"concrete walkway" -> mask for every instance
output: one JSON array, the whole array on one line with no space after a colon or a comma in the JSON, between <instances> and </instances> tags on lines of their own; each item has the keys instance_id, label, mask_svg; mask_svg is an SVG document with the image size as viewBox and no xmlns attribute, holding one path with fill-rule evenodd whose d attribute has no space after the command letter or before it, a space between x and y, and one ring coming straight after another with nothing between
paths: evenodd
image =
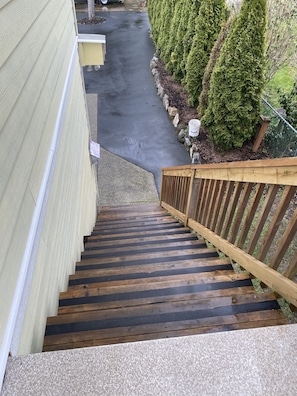
<instances>
[{"instance_id":1,"label":"concrete walkway","mask_svg":"<svg viewBox=\"0 0 297 396\"><path fill-rule=\"evenodd\" d=\"M159 202L158 194L153 174L110 152L101 147L101 156L95 167L97 175L98 193L98 210L103 206L109 206L123 204L131 204L140 203ZM87 94L87 103L91 133L91 139L97 142L97 103L98 99L96 94Z\"/></svg>"},{"instance_id":2,"label":"concrete walkway","mask_svg":"<svg viewBox=\"0 0 297 396\"><path fill-rule=\"evenodd\" d=\"M297 365L297 325L284 326L235 331L166 339L54 352L9 358L3 389L2 396L34 396L38 395L59 396L72 396L76 395L93 396L97 395L110 396L295 396L297 387L296 369Z\"/></svg>"}]
</instances>

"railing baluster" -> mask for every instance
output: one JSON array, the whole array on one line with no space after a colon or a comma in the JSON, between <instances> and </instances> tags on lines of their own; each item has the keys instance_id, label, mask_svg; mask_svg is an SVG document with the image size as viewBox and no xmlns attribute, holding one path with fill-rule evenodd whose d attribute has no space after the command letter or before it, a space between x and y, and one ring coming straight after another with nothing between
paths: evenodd
<instances>
[{"instance_id":1,"label":"railing baluster","mask_svg":"<svg viewBox=\"0 0 297 396\"><path fill-rule=\"evenodd\" d=\"M241 194L242 190L243 184L242 182L237 182L235 186L228 212L227 213L226 221L223 228L222 236L224 239L228 239L228 236L229 232L232 222L236 208L238 204L239 198Z\"/></svg>"},{"instance_id":2,"label":"railing baluster","mask_svg":"<svg viewBox=\"0 0 297 396\"><path fill-rule=\"evenodd\" d=\"M219 235L221 235L223 226L228 208L230 200L234 187L234 182L229 181L227 182L226 191L224 197L220 214L217 225L216 225L215 229L215 233Z\"/></svg>"},{"instance_id":3,"label":"railing baluster","mask_svg":"<svg viewBox=\"0 0 297 396\"><path fill-rule=\"evenodd\" d=\"M195 177L195 170L192 170L191 175L191 176L188 182L187 197L186 207L185 214L185 218L184 225L187 226L189 215L192 208L191 207L191 203L193 200L194 199L193 194L193 189Z\"/></svg>"},{"instance_id":4,"label":"railing baluster","mask_svg":"<svg viewBox=\"0 0 297 396\"><path fill-rule=\"evenodd\" d=\"M289 265L284 274L284 276L290 279L291 279L296 275L297 271L297 250L296 250L294 255Z\"/></svg>"},{"instance_id":5,"label":"railing baluster","mask_svg":"<svg viewBox=\"0 0 297 396\"><path fill-rule=\"evenodd\" d=\"M206 195L204 199L204 204L201 221L201 224L205 225L209 209L212 188L213 182L212 180L206 180L206 181L207 186Z\"/></svg>"},{"instance_id":6,"label":"railing baluster","mask_svg":"<svg viewBox=\"0 0 297 396\"><path fill-rule=\"evenodd\" d=\"M279 185L272 185L269 189L260 214L256 223L254 231L251 237L247 247L246 252L252 255L258 242L264 226L274 201L277 193L279 189Z\"/></svg>"},{"instance_id":7,"label":"railing baluster","mask_svg":"<svg viewBox=\"0 0 297 396\"><path fill-rule=\"evenodd\" d=\"M217 222L220 211L221 206L223 199L223 198L225 191L226 185L226 181L221 181L220 179L219 184L219 189L215 204L213 212L212 220L209 228L213 231Z\"/></svg>"},{"instance_id":8,"label":"railing baluster","mask_svg":"<svg viewBox=\"0 0 297 396\"><path fill-rule=\"evenodd\" d=\"M289 223L286 228L285 232L283 234L278 246L278 248L271 260L269 266L274 269L277 269L280 263L290 244L296 234L297 230L297 209L296 209Z\"/></svg>"},{"instance_id":9,"label":"railing baluster","mask_svg":"<svg viewBox=\"0 0 297 396\"><path fill-rule=\"evenodd\" d=\"M239 237L237 244L238 247L243 248L244 245L249 231L250 231L251 226L253 221L260 202L265 186L265 184L257 184L255 194L253 198L246 217Z\"/></svg>"},{"instance_id":10,"label":"railing baluster","mask_svg":"<svg viewBox=\"0 0 297 396\"><path fill-rule=\"evenodd\" d=\"M289 204L291 200L294 195L296 188L291 186L286 186L279 204L271 222L268 230L264 239L257 257L260 261L264 260L269 249L272 243L276 233L284 216Z\"/></svg>"},{"instance_id":11,"label":"railing baluster","mask_svg":"<svg viewBox=\"0 0 297 396\"><path fill-rule=\"evenodd\" d=\"M238 207L233 224L231 228L231 235L229 240L231 243L235 243L236 238L238 237L238 233L240 225L242 222L244 214L246 210L247 205L250 198L250 195L253 187L253 183L245 183L244 189L241 195L242 195L240 200L238 203Z\"/></svg>"},{"instance_id":12,"label":"railing baluster","mask_svg":"<svg viewBox=\"0 0 297 396\"><path fill-rule=\"evenodd\" d=\"M209 228L213 218L217 200L218 193L220 185L220 181L216 180L212 181L210 201L208 207L207 215L205 223L205 226Z\"/></svg>"},{"instance_id":13,"label":"railing baluster","mask_svg":"<svg viewBox=\"0 0 297 396\"><path fill-rule=\"evenodd\" d=\"M206 180L202 179L201 180L199 190L199 198L197 208L197 221L200 222L202 217L204 200L205 193L207 186Z\"/></svg>"}]
</instances>

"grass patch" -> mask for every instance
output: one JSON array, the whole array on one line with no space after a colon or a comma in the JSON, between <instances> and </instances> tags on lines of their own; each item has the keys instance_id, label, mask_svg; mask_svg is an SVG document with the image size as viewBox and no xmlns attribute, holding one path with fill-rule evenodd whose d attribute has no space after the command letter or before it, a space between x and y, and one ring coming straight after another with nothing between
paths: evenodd
<instances>
[{"instance_id":1,"label":"grass patch","mask_svg":"<svg viewBox=\"0 0 297 396\"><path fill-rule=\"evenodd\" d=\"M273 78L266 86L264 90L264 95L267 100L275 107L280 107L279 100L281 93L289 93L292 89L294 84L296 73L296 69L289 66L285 66L277 72Z\"/></svg>"}]
</instances>

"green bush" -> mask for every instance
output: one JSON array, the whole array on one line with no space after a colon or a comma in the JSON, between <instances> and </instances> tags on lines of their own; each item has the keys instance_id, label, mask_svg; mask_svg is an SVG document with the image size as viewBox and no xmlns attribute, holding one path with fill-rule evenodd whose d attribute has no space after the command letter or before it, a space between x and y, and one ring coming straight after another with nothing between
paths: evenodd
<instances>
[{"instance_id":1,"label":"green bush","mask_svg":"<svg viewBox=\"0 0 297 396\"><path fill-rule=\"evenodd\" d=\"M180 15L180 19L177 31L175 45L173 51L173 55L171 56L172 70L173 77L180 82L184 76L182 68L184 54L184 50L187 31L190 16L192 5L191 1L187 0L182 0L182 10Z\"/></svg>"},{"instance_id":2,"label":"green bush","mask_svg":"<svg viewBox=\"0 0 297 396\"><path fill-rule=\"evenodd\" d=\"M218 36L223 24L226 20L227 16L226 0L202 0L198 16L195 22L195 33L193 41L186 65L186 69L185 86L189 95L189 103L192 105L197 105L202 88L202 81L205 70L208 63L211 51Z\"/></svg>"},{"instance_id":3,"label":"green bush","mask_svg":"<svg viewBox=\"0 0 297 396\"><path fill-rule=\"evenodd\" d=\"M188 56L190 52L192 45L193 39L195 32L196 20L199 14L200 5L202 0L192 0L192 4L190 1L190 11L188 19L187 27L183 41L183 54L180 66L182 77L183 75L183 82L186 75L186 67Z\"/></svg>"},{"instance_id":4,"label":"green bush","mask_svg":"<svg viewBox=\"0 0 297 396\"><path fill-rule=\"evenodd\" d=\"M163 0L162 3L163 4L159 14L155 17L159 19L160 27L158 36L157 47L161 53L161 57L163 60L163 52L169 39L170 26L172 21L176 4L176 0ZM164 59L164 63L166 63L165 61Z\"/></svg>"},{"instance_id":5,"label":"green bush","mask_svg":"<svg viewBox=\"0 0 297 396\"><path fill-rule=\"evenodd\" d=\"M210 80L212 73L217 61L219 58L221 49L230 31L231 26L234 20L234 15L232 15L223 27L213 48L211 52L209 60L203 77L202 84L202 91L199 98L199 104L197 110L200 118L202 118L208 106L208 98L210 86Z\"/></svg>"},{"instance_id":6,"label":"green bush","mask_svg":"<svg viewBox=\"0 0 297 396\"><path fill-rule=\"evenodd\" d=\"M282 94L280 99L280 103L286 112L286 119L296 130L297 126L297 82L295 82L293 87L290 93L288 94Z\"/></svg>"},{"instance_id":7,"label":"green bush","mask_svg":"<svg viewBox=\"0 0 297 396\"><path fill-rule=\"evenodd\" d=\"M150 21L152 37L157 47L157 44L161 27L161 23L160 14L165 1L166 0L150 0L148 4L148 16Z\"/></svg>"},{"instance_id":8,"label":"green bush","mask_svg":"<svg viewBox=\"0 0 297 396\"><path fill-rule=\"evenodd\" d=\"M162 59L166 65L166 69L172 74L174 70L175 63L176 63L174 51L175 44L177 40L177 34L178 28L181 18L181 12L182 14L184 0L177 0L174 9L172 20L170 24L170 28L167 42L165 44L164 48L162 48Z\"/></svg>"},{"instance_id":9,"label":"green bush","mask_svg":"<svg viewBox=\"0 0 297 396\"><path fill-rule=\"evenodd\" d=\"M210 81L210 85L208 107L202 119L203 126L209 131L211 140L222 149L227 150L238 147L242 147L243 143L250 139L255 134L255 127L259 119L261 96L263 88L265 38L266 20L266 0L243 0L240 12L223 47L218 61L213 71Z\"/></svg>"}]
</instances>

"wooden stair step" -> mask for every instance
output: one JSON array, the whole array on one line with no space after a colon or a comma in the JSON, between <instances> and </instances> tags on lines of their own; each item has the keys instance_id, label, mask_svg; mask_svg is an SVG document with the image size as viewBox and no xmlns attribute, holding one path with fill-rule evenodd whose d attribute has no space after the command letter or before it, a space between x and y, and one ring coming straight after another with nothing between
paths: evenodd
<instances>
[{"instance_id":1,"label":"wooden stair step","mask_svg":"<svg viewBox=\"0 0 297 396\"><path fill-rule=\"evenodd\" d=\"M157 284L160 282L174 282L182 279L188 281L188 282L192 281L204 283L210 282L217 278L221 279L221 281L231 281L237 278L237 274L234 274L232 269L228 271L226 270L220 270L198 273L186 273L173 275L148 277L132 279L125 279L106 281L96 282L92 283L89 279L88 283L73 285L68 286L68 291L84 289L111 287L123 286L125 285L131 287L134 285L147 284Z\"/></svg>"},{"instance_id":2,"label":"wooden stair step","mask_svg":"<svg viewBox=\"0 0 297 396\"><path fill-rule=\"evenodd\" d=\"M196 239L197 240L184 241L180 242L174 241L159 241L159 243L151 244L147 244L133 245L133 253L142 254L153 252L167 252L171 250L185 250L191 248L195 249L206 248L206 245L204 241ZM127 255L131 255L131 246L125 247L115 245L107 248L102 247L99 249L94 248L82 252L81 256L82 260L90 258L108 257L112 257Z\"/></svg>"},{"instance_id":3,"label":"wooden stair step","mask_svg":"<svg viewBox=\"0 0 297 396\"><path fill-rule=\"evenodd\" d=\"M205 258L218 257L217 253L215 249L202 248L198 249L189 249L181 250L181 249L165 251L151 252L140 254L133 254L120 256L100 257L91 257L82 259L81 261L77 263L76 268L77 271L82 270L99 268L105 265L106 268L116 266L120 264L124 265L137 265L155 263L161 263L159 262L182 260L180 259L188 260Z\"/></svg>"},{"instance_id":4,"label":"wooden stair step","mask_svg":"<svg viewBox=\"0 0 297 396\"><path fill-rule=\"evenodd\" d=\"M197 238L191 231L156 204L150 205L120 205L102 208L92 234L85 238L85 249L81 255L81 261L76 264L75 274L69 276L68 290L60 293L58 315L48 318L44 342L44 351L56 350L189 335L256 327L278 325L288 323L283 315L273 292L256 293L248 273L235 273L229 259L220 258L216 249L207 247L205 241Z\"/></svg>"},{"instance_id":5,"label":"wooden stair step","mask_svg":"<svg viewBox=\"0 0 297 396\"><path fill-rule=\"evenodd\" d=\"M78 279L100 277L108 277L116 275L144 274L142 275L149 277L153 274L163 272L164 276L181 271L181 272L190 270L190 272L204 272L227 269L231 271L233 267L228 259L222 259L215 257L211 258L198 260L181 260L159 263L130 266L119 266L111 268L107 268L103 267L95 269L76 271L75 274L69 276L69 282Z\"/></svg>"},{"instance_id":6,"label":"wooden stair step","mask_svg":"<svg viewBox=\"0 0 297 396\"><path fill-rule=\"evenodd\" d=\"M188 229L181 227L177 227L179 228L174 228L150 230L142 230L144 229L133 231L129 231L124 234L125 240L133 238L139 238L148 236L153 237L163 236L180 235L186 234L187 235L191 235ZM119 233L115 230L113 233L104 235L105 234L96 233L86 237L86 241L95 243L98 241L103 241L123 240L123 233Z\"/></svg>"},{"instance_id":7,"label":"wooden stair step","mask_svg":"<svg viewBox=\"0 0 297 396\"><path fill-rule=\"evenodd\" d=\"M61 325L67 327L67 324L75 323L84 328L86 322L98 322L98 327L114 327L114 322L117 325L122 322L132 323L135 320L132 318L142 317L141 323L152 320L161 320L163 315L176 314L172 319L173 322L177 316L191 316L194 311L198 318L200 314L207 316L217 314L219 309L223 312L225 308L230 312L237 312L237 306L243 306L247 310L252 308L246 305L255 306L260 303L268 303L269 307L278 308L275 304L275 296L273 292L268 292L255 295L250 294L234 296L216 297L188 299L166 302L162 301L158 303L152 304L148 301L144 304L131 307L119 307L108 310L101 310L75 313L71 313L59 316L55 316L47 318L47 334L51 335L56 331L54 327L50 329L50 326ZM268 304L260 304L260 311ZM159 319L155 315L161 315ZM57 330L61 331L61 327ZM139 320L135 319L136 323Z\"/></svg>"},{"instance_id":8,"label":"wooden stair step","mask_svg":"<svg viewBox=\"0 0 297 396\"><path fill-rule=\"evenodd\" d=\"M197 237L193 234L189 233L179 233L177 234L164 234L152 236L142 236L131 238L120 239L116 241L112 240L99 240L101 239L95 241L89 238L86 242L84 247L85 251L90 250L97 249L101 249L101 247L105 249L111 246L112 247L116 246L119 247L130 247L143 245L148 244L152 245L153 244L163 243L177 241L175 242L190 241L196 241Z\"/></svg>"},{"instance_id":9,"label":"wooden stair step","mask_svg":"<svg viewBox=\"0 0 297 396\"><path fill-rule=\"evenodd\" d=\"M148 297L131 299L116 299L108 301L100 301L100 295L98 299L99 302L92 302L88 303L84 298L80 298L79 301L84 303L76 304L78 299L72 299L68 305L63 305L59 307L58 312L59 315L81 312L106 310L116 308L131 307L143 305L148 303L153 304L164 302L170 302L186 300L203 299L213 297L229 297L236 298L235 295L250 294L254 294L255 291L253 286L242 286L240 287L234 287L223 289L201 290L196 293L191 292L182 294L166 294L154 296L150 294Z\"/></svg>"},{"instance_id":10,"label":"wooden stair step","mask_svg":"<svg viewBox=\"0 0 297 396\"><path fill-rule=\"evenodd\" d=\"M134 224L133 226L129 227L125 227L121 228L116 226L98 230L99 229L94 229L94 230L91 235L102 235L111 234L111 231L114 230L114 234L122 234L139 231L152 231L161 230L165 231L168 229L174 229L183 228L183 225L180 223L172 222L166 222L168 223L163 223L141 224Z\"/></svg>"},{"instance_id":11,"label":"wooden stair step","mask_svg":"<svg viewBox=\"0 0 297 396\"><path fill-rule=\"evenodd\" d=\"M130 282L114 284L115 283L105 283L105 288L102 284L87 285L77 288L68 288L68 290L60 293L60 305L65 304L65 299L69 303L75 299L84 298L95 301L97 297L104 301L108 301L118 299L123 299L140 298L159 295L177 294L198 292L208 290L213 290L244 286L252 286L251 278L246 274L232 274L232 276L225 276L219 275L215 276L211 273L212 277L208 276L210 274L200 274L200 277L186 276L176 276L173 281L167 278L166 280L158 278L158 281L154 283L154 279L150 279L145 282L140 282L132 284Z\"/></svg>"},{"instance_id":12,"label":"wooden stair step","mask_svg":"<svg viewBox=\"0 0 297 396\"><path fill-rule=\"evenodd\" d=\"M136 209L139 213L141 211L145 213L149 213L151 211L160 211L164 214L164 211L158 203L146 203L142 204L137 204L133 205L127 204L116 205L108 206L104 206L101 208L99 216L100 216L104 213L109 213L113 214L119 212L136 211Z\"/></svg>"},{"instance_id":13,"label":"wooden stair step","mask_svg":"<svg viewBox=\"0 0 297 396\"><path fill-rule=\"evenodd\" d=\"M125 281L141 279L145 279L161 277L165 279L170 276L191 275L195 275L199 273L204 273L210 272L214 273L221 272L225 270L233 271L231 264L226 264L219 267L217 266L214 267L200 268L200 271L195 268L188 268L170 269L166 271L161 269L161 270L148 273L146 272L140 272L120 273L105 275L94 275L89 273L88 276L80 277L75 277L75 279L70 279L69 282L68 287L71 287L79 285L90 285L96 283L102 283L118 281Z\"/></svg>"},{"instance_id":14,"label":"wooden stair step","mask_svg":"<svg viewBox=\"0 0 297 396\"><path fill-rule=\"evenodd\" d=\"M82 332L70 333L45 337L43 351L49 351L88 347L121 343L173 337L195 335L223 331L227 331L278 325L282 325L287 323L283 315L279 310L275 311L259 311L226 316L202 318L180 322L173 322L132 327L116 329L108 329Z\"/></svg>"},{"instance_id":15,"label":"wooden stair step","mask_svg":"<svg viewBox=\"0 0 297 396\"><path fill-rule=\"evenodd\" d=\"M169 216L164 217L164 216L153 218L149 217L146 219L142 218L136 219L138 218L127 218L115 221L115 220L111 221L97 222L94 227L94 232L102 230L105 231L116 228L121 229L128 229L132 227L138 227L143 226L141 227L151 226L166 225L170 224L174 225L178 225L182 224Z\"/></svg>"},{"instance_id":16,"label":"wooden stair step","mask_svg":"<svg viewBox=\"0 0 297 396\"><path fill-rule=\"evenodd\" d=\"M96 221L95 226L101 226L105 224L114 224L118 223L122 224L125 222L130 222L137 221L141 222L146 221L152 222L153 221L163 221L180 222L176 219L172 218L169 213L165 213L161 211L156 212L144 213L137 213L133 212L124 214L120 213L112 215L111 214L103 215L102 214L98 217Z\"/></svg>"},{"instance_id":17,"label":"wooden stair step","mask_svg":"<svg viewBox=\"0 0 297 396\"><path fill-rule=\"evenodd\" d=\"M164 212L163 208L158 204L160 203L144 203L142 204L136 204L134 205L126 204L107 206L103 206L101 209L98 217L99 217L103 214L109 213L113 215L119 212L123 213L130 212L142 212L145 214L154 211L159 211L163 213L165 213Z\"/></svg>"}]
</instances>

